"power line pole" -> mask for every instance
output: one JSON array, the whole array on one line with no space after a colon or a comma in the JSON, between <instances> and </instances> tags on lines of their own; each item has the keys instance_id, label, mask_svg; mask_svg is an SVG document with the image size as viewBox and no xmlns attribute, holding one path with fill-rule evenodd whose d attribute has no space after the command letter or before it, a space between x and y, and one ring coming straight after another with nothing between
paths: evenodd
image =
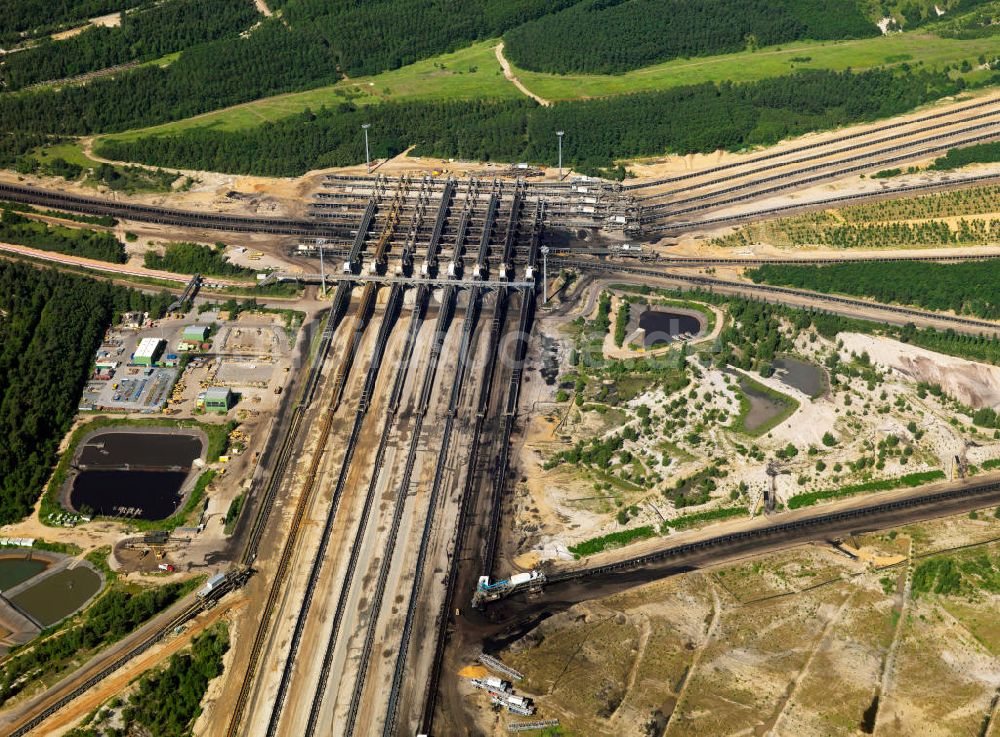
<instances>
[{"instance_id":1,"label":"power line pole","mask_svg":"<svg viewBox=\"0 0 1000 737\"><path fill-rule=\"evenodd\" d=\"M558 140L558 152L559 170L559 180L561 181L563 177L562 154L562 142L565 131L560 130L556 132Z\"/></svg>"},{"instance_id":2,"label":"power line pole","mask_svg":"<svg viewBox=\"0 0 1000 737\"><path fill-rule=\"evenodd\" d=\"M366 165L367 173L371 174L371 169L369 147L369 143L368 130L370 127L370 123L366 123L361 126L364 132L365 142L366 161Z\"/></svg>"}]
</instances>

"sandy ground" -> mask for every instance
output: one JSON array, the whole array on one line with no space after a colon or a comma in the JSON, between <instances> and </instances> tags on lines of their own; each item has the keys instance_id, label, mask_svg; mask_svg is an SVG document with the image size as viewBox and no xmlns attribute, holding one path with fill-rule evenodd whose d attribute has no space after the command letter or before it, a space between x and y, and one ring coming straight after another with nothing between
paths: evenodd
<instances>
[{"instance_id":1,"label":"sandy ground","mask_svg":"<svg viewBox=\"0 0 1000 737\"><path fill-rule=\"evenodd\" d=\"M1000 536L1000 523L989 511L974 521L965 515L855 538L852 543L872 553L870 560L853 560L830 547L807 546L674 577L583 604L553 616L498 654L505 662L526 675L517 691L535 699L538 719L558 718L563 729L587 735L665 734L669 737L712 735L823 737L856 735L880 683L886 684L877 717L877 735L925 734L943 737L975 734L990 710L992 697L999 683L994 654L1000 638L992 613L1000 603L996 594L974 586L959 596L915 595L905 587L907 554L919 556L965 544L979 544ZM480 733L499 736L516 717L490 711L482 694L468 688L465 703ZM958 554L958 561L983 553L996 556L996 542Z\"/></svg>"},{"instance_id":2,"label":"sandy ground","mask_svg":"<svg viewBox=\"0 0 1000 737\"><path fill-rule=\"evenodd\" d=\"M854 333L844 333L838 336L843 342L844 354L867 352L875 362L893 370L910 381L941 385L944 391L966 405L976 408L988 407L1000 408L1000 367L947 356L887 338Z\"/></svg>"},{"instance_id":3,"label":"sandy ground","mask_svg":"<svg viewBox=\"0 0 1000 737\"><path fill-rule=\"evenodd\" d=\"M891 435L914 448L908 462L891 454L875 476L893 478L935 468L954 474L956 455L975 465L1000 454L1000 443L973 427L967 416L957 426L948 421L957 414L947 398L917 397L918 381L942 382L947 393L974 407L1000 402L997 368L933 353L887 339L844 333L843 347L811 333L798 336L792 353L820 367L834 351L846 362L866 350L885 377L873 390L857 377L845 388L811 397L782 380L781 372L767 378L752 373L752 379L798 402L796 411L761 437L749 437L732 429L730 420L705 419L709 411L732 419L740 412L731 377L716 368L701 366L701 376L677 395L666 395L654 380L637 388L636 395L601 414L554 401L558 385L531 382L522 396L522 405L530 408L519 460L524 478L515 491L514 563L526 569L547 558L566 559L568 547L594 537L641 525L658 526L676 516L736 503L758 514L766 490L772 486L779 504L800 493L834 488L861 481L847 466L864 455L874 456L878 444ZM642 460L646 481L637 484L624 481L627 468L616 463L605 469L588 469L564 463L546 471L542 464L577 441L616 435L625 425L640 426L636 413L641 405L652 409L652 427L641 431L639 441L626 441L624 448ZM544 363L542 355L557 357L561 376L574 370L567 362L572 342L563 331L574 315L593 311L600 284L589 286L577 311L541 322L529 353L530 366L537 371ZM676 509L667 496L677 481L706 468L718 457L727 458L726 475L718 480L708 505ZM688 405L681 429L668 432L655 430L671 413L661 409L665 402L689 393L699 401ZM779 461L773 482L766 474L767 462L790 443L799 450L795 458ZM767 456L758 460L738 449L751 444ZM619 509L632 508L627 525L615 519ZM699 426L702 439L692 444L686 433ZM663 467L657 460L664 448L673 462ZM826 432L838 439L835 447L824 446ZM908 428L912 422L920 433L919 441ZM590 389L586 402L595 402Z\"/></svg>"}]
</instances>

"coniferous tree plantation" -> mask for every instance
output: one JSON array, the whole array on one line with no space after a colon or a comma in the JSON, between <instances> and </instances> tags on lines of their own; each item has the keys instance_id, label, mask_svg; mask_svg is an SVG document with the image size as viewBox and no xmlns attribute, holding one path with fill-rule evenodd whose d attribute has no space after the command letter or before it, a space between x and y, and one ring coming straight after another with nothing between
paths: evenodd
<instances>
[{"instance_id":1,"label":"coniferous tree plantation","mask_svg":"<svg viewBox=\"0 0 1000 737\"><path fill-rule=\"evenodd\" d=\"M122 141L108 140L97 149L106 158L175 167L278 176L296 176L311 169L364 162L363 140L355 134L362 122L369 122L375 130L373 156L392 156L415 144L415 154L449 158L556 163L552 142L556 130L573 129L564 142L564 159L586 173L608 173L616 159L670 152L688 153L772 143L791 135L904 112L924 102L959 91L963 85L944 74L920 70L905 71L871 70L862 73L811 71L745 84L703 84L613 98L563 102L545 108L528 101L478 101L385 103L361 108L349 103L302 114L254 128L232 131L193 128L182 133Z\"/></svg>"},{"instance_id":2,"label":"coniferous tree plantation","mask_svg":"<svg viewBox=\"0 0 1000 737\"><path fill-rule=\"evenodd\" d=\"M547 15L509 31L505 36L506 50L512 60L522 68L543 72L608 74L619 73L676 58L728 53L800 39L817 40L855 38L879 35L879 30L852 1L826 2L818 0L630 0L626 2L587 0L561 12Z\"/></svg>"},{"instance_id":3,"label":"coniferous tree plantation","mask_svg":"<svg viewBox=\"0 0 1000 737\"><path fill-rule=\"evenodd\" d=\"M1000 263L988 261L947 264L919 262L847 263L820 266L765 265L747 273L754 281L809 289L825 293L838 293L869 297L881 302L913 305L934 311L949 311L990 319L1000 318Z\"/></svg>"},{"instance_id":4,"label":"coniferous tree plantation","mask_svg":"<svg viewBox=\"0 0 1000 737\"><path fill-rule=\"evenodd\" d=\"M62 41L47 40L32 47L6 57L0 69L0 80L12 91L41 81L61 79L134 61L145 61L198 44L229 36L233 37L246 30L261 17L252 4L241 0L214 0L211 4L196 0L169 0L149 8L124 13L120 27L95 27Z\"/></svg>"},{"instance_id":5,"label":"coniferous tree plantation","mask_svg":"<svg viewBox=\"0 0 1000 737\"><path fill-rule=\"evenodd\" d=\"M70 427L96 351L104 332L118 313L128 310L144 310L159 318L173 299L170 295L149 296L138 291L50 269L37 269L24 264L0 260L0 439L0 523L16 522L30 512L55 462L57 446Z\"/></svg>"}]
</instances>

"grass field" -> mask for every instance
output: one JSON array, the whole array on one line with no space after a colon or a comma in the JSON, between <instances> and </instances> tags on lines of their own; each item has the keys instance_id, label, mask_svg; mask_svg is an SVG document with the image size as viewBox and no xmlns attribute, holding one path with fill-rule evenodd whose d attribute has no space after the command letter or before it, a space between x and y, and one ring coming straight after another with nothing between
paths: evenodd
<instances>
[{"instance_id":1,"label":"grass field","mask_svg":"<svg viewBox=\"0 0 1000 737\"><path fill-rule=\"evenodd\" d=\"M514 70L532 92L553 100L606 96L664 89L675 86L725 80L744 82L788 74L798 69L821 68L840 70L920 62L932 68L968 60L975 67L980 54L990 58L1000 56L1000 36L970 40L942 39L932 35L915 33L841 42L802 42L750 52L669 62L620 75L557 75ZM223 130L246 129L312 109L349 102L361 106L385 101L483 99L511 99L522 95L504 76L494 53L495 40L487 40L466 48L371 77L354 78L312 90L275 96L153 127L106 136L109 140L130 140L151 134L172 134L199 127ZM991 72L974 70L962 76L973 82Z\"/></svg>"},{"instance_id":2,"label":"grass field","mask_svg":"<svg viewBox=\"0 0 1000 737\"><path fill-rule=\"evenodd\" d=\"M423 100L494 99L519 97L520 93L504 77L493 50L497 41L486 41L449 54L442 55L372 77L355 78L312 90L275 96L204 114L180 121L104 137L108 139L127 140L150 134L173 133L196 127L208 127L221 130L235 130L251 127L290 116L308 109L336 106L348 102L360 106L384 101Z\"/></svg>"},{"instance_id":3,"label":"grass field","mask_svg":"<svg viewBox=\"0 0 1000 737\"><path fill-rule=\"evenodd\" d=\"M873 67L923 62L925 66L932 68L967 60L975 67L980 54L992 58L1000 53L1000 36L969 40L942 39L929 34L906 33L858 40L816 42L804 41L747 52L685 60L676 60L618 75L559 75L516 70L516 74L531 91L548 99L559 100L612 95L657 90L674 86L724 80L743 82L784 75L800 69L864 69ZM967 77L972 80L981 73L971 72Z\"/></svg>"}]
</instances>

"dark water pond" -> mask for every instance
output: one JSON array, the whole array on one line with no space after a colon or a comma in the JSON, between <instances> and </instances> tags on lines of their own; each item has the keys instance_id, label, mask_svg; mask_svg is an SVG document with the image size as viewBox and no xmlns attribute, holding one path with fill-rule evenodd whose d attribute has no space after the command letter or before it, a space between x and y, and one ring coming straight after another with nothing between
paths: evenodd
<instances>
[{"instance_id":1,"label":"dark water pond","mask_svg":"<svg viewBox=\"0 0 1000 737\"><path fill-rule=\"evenodd\" d=\"M695 317L691 315L654 309L644 310L639 317L639 327L645 331L644 346L646 348L671 342L678 336L684 334L696 335L701 329L701 322Z\"/></svg>"},{"instance_id":2,"label":"dark water pond","mask_svg":"<svg viewBox=\"0 0 1000 737\"><path fill-rule=\"evenodd\" d=\"M44 571L49 565L48 561L23 557L1 557L0 562L0 592L8 590Z\"/></svg>"},{"instance_id":3,"label":"dark water pond","mask_svg":"<svg viewBox=\"0 0 1000 737\"><path fill-rule=\"evenodd\" d=\"M783 412L788 407L785 403L762 392L743 378L739 383L740 388L750 403L750 409L744 420L744 425L747 430L754 431L761 427Z\"/></svg>"},{"instance_id":4,"label":"dark water pond","mask_svg":"<svg viewBox=\"0 0 1000 737\"><path fill-rule=\"evenodd\" d=\"M44 578L10 599L16 606L29 614L44 626L50 626L76 611L98 591L101 583L100 576L90 568L84 565L80 565L71 570L62 570Z\"/></svg>"},{"instance_id":5,"label":"dark water pond","mask_svg":"<svg viewBox=\"0 0 1000 737\"><path fill-rule=\"evenodd\" d=\"M825 389L825 374L821 368L813 364L790 357L781 357L774 360L775 375L783 383L798 390L811 397L818 397Z\"/></svg>"},{"instance_id":6,"label":"dark water pond","mask_svg":"<svg viewBox=\"0 0 1000 737\"><path fill-rule=\"evenodd\" d=\"M160 520L169 517L177 508L182 497L180 491L187 477L187 471L107 470L84 470L75 477L70 493L70 503L78 511L89 511L96 515L116 517L130 517L151 520Z\"/></svg>"},{"instance_id":7,"label":"dark water pond","mask_svg":"<svg viewBox=\"0 0 1000 737\"><path fill-rule=\"evenodd\" d=\"M99 434L88 440L78 456L77 465L84 467L109 467L136 466L166 468L189 468L194 460L200 456L203 442L199 436L188 434L108 432Z\"/></svg>"}]
</instances>

